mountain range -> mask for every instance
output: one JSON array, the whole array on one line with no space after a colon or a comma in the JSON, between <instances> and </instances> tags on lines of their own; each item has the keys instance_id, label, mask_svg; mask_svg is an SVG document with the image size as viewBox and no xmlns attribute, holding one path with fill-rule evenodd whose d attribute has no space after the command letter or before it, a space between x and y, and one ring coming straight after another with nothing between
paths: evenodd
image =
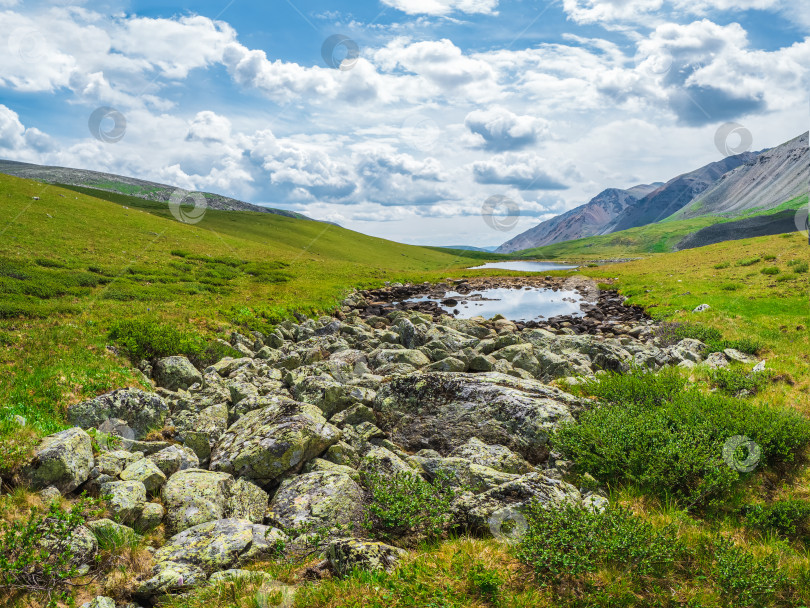
<instances>
[{"instance_id":1,"label":"mountain range","mask_svg":"<svg viewBox=\"0 0 810 608\"><path fill-rule=\"evenodd\" d=\"M541 223L504 243L496 251L501 254L592 236L604 235L669 219L685 219L709 215L732 217L754 209L771 209L788 200L807 193L810 176L810 156L808 152L808 134L805 133L779 146L759 152L748 152L727 157L676 177L665 183L642 185L627 189L609 188L601 192L587 203Z\"/></svg>"}]
</instances>

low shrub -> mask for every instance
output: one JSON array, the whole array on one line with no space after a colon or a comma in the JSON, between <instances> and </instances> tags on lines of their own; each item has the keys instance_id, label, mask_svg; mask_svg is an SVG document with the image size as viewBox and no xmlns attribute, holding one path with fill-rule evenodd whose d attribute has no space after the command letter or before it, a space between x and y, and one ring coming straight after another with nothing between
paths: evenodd
<instances>
[{"instance_id":1,"label":"low shrub","mask_svg":"<svg viewBox=\"0 0 810 608\"><path fill-rule=\"evenodd\" d=\"M730 263L726 261L727 262L722 262L714 265L713 268L716 269L725 269L730 267Z\"/></svg>"},{"instance_id":2,"label":"low shrub","mask_svg":"<svg viewBox=\"0 0 810 608\"><path fill-rule=\"evenodd\" d=\"M792 410L763 407L717 394L707 394L692 386L673 368L656 374L636 370L626 375L609 374L579 386L586 393L596 396L603 404L581 414L578 423L563 425L552 437L552 447L574 461L579 471L586 471L604 483L631 483L661 498L671 498L687 508L711 506L723 502L740 479L740 473L726 464L723 457L724 446L730 437L745 436L756 442L761 448L761 466L792 461L810 441L810 422Z\"/></svg>"},{"instance_id":3,"label":"low shrub","mask_svg":"<svg viewBox=\"0 0 810 608\"><path fill-rule=\"evenodd\" d=\"M807 537L810 532L810 501L797 499L778 500L770 505L748 505L741 510L747 525L753 528L765 531L773 531L791 539Z\"/></svg>"},{"instance_id":4,"label":"low shrub","mask_svg":"<svg viewBox=\"0 0 810 608\"><path fill-rule=\"evenodd\" d=\"M774 279L778 282L786 282L798 279L798 275L794 273L789 273L787 274L781 274Z\"/></svg>"},{"instance_id":5,"label":"low shrub","mask_svg":"<svg viewBox=\"0 0 810 608\"><path fill-rule=\"evenodd\" d=\"M218 342L209 343L205 338L193 331L183 331L171 325L165 324L153 319L133 319L117 322L111 329L109 338L120 345L134 363L144 359L153 361L160 358L176 355L185 355L197 368L203 368L228 356L241 356L237 351Z\"/></svg>"},{"instance_id":6,"label":"low shrub","mask_svg":"<svg viewBox=\"0 0 810 608\"><path fill-rule=\"evenodd\" d=\"M787 582L787 575L780 570L774 557L760 558L734 545L731 540L721 537L714 544L714 568L713 577L717 582L723 596L729 605L748 608L769 605L769 601Z\"/></svg>"},{"instance_id":7,"label":"low shrub","mask_svg":"<svg viewBox=\"0 0 810 608\"><path fill-rule=\"evenodd\" d=\"M761 269L761 274L768 275L776 275L780 273L780 269L778 267L772 266L770 267L766 267Z\"/></svg>"},{"instance_id":8,"label":"low shrub","mask_svg":"<svg viewBox=\"0 0 810 608\"><path fill-rule=\"evenodd\" d=\"M768 386L772 378L771 374L766 371L753 373L736 367L734 368L724 368L714 369L709 372L710 379L713 385L725 393L731 395L738 395L742 393L746 393L750 395L756 394L762 389Z\"/></svg>"},{"instance_id":9,"label":"low shrub","mask_svg":"<svg viewBox=\"0 0 810 608\"><path fill-rule=\"evenodd\" d=\"M662 346L671 346L686 338L696 339L706 344L709 352L719 352L729 348L733 348L748 354L757 354L762 348L762 344L757 340L751 338L731 339L724 339L720 331L714 328L694 323L666 322L658 325L654 333Z\"/></svg>"},{"instance_id":10,"label":"low shrub","mask_svg":"<svg viewBox=\"0 0 810 608\"><path fill-rule=\"evenodd\" d=\"M751 266L761 261L761 257L754 257L745 259L736 262L736 266L744 267Z\"/></svg>"},{"instance_id":11,"label":"low shrub","mask_svg":"<svg viewBox=\"0 0 810 608\"><path fill-rule=\"evenodd\" d=\"M83 497L68 510L63 510L57 502L52 502L46 511L33 507L27 519L9 522L0 521L0 587L13 593L24 593L39 600L48 607L55 607L59 602L68 600L73 585L80 576L80 569L82 565L75 554L74 532L91 516L96 516L102 512L96 500Z\"/></svg>"},{"instance_id":12,"label":"low shrub","mask_svg":"<svg viewBox=\"0 0 810 608\"><path fill-rule=\"evenodd\" d=\"M673 527L658 528L622 507L613 505L599 513L579 505L566 505L550 509L536 502L525 513L528 525L526 533L517 549L517 558L532 568L541 584L562 588L577 587L575 580L603 568L614 568L627 572L632 579L639 581L644 578L664 578L676 562L685 556L687 549L678 538Z\"/></svg>"},{"instance_id":13,"label":"low shrub","mask_svg":"<svg viewBox=\"0 0 810 608\"><path fill-rule=\"evenodd\" d=\"M743 287L742 286L742 285L738 283L728 283L721 285L720 288L725 291L736 291Z\"/></svg>"},{"instance_id":14,"label":"low shrub","mask_svg":"<svg viewBox=\"0 0 810 608\"><path fill-rule=\"evenodd\" d=\"M768 261L772 261L778 258L777 257L777 256L772 254L768 254L763 256L763 260Z\"/></svg>"},{"instance_id":15,"label":"low shrub","mask_svg":"<svg viewBox=\"0 0 810 608\"><path fill-rule=\"evenodd\" d=\"M452 519L449 507L459 492L449 483L450 479L448 473L440 472L432 482L427 482L415 473L400 472L392 477L375 473L365 473L363 480L371 495L371 500L364 513L363 525L369 532L383 540L392 540L397 539L412 543L422 541L432 542L445 537Z\"/></svg>"},{"instance_id":16,"label":"low shrub","mask_svg":"<svg viewBox=\"0 0 810 608\"><path fill-rule=\"evenodd\" d=\"M808 273L808 262L803 260L793 260L788 262L788 266L792 268L793 272L799 274Z\"/></svg>"}]
</instances>

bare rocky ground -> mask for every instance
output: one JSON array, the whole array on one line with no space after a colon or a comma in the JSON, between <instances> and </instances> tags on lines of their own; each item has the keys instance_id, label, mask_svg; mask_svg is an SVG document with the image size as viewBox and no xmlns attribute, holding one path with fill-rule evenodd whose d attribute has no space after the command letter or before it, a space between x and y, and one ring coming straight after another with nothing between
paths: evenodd
<instances>
[{"instance_id":1,"label":"bare rocky ground","mask_svg":"<svg viewBox=\"0 0 810 608\"><path fill-rule=\"evenodd\" d=\"M154 552L151 574L139 581L130 606L151 605L164 596L239 573L243 566L307 544L317 530L322 568L340 574L354 567L391 568L404 553L403 549L375 542L360 522L371 499L365 476L407 473L428 481L445 474L460 491L451 508L454 527L481 535L493 534L493 523L536 500L551 507L571 502L602 509L607 498L563 481L570 465L548 449L549 434L561 424L573 422L591 403L549 384L566 377L571 383L609 370L626 372L632 365L652 370L673 365L691 367L704 361L705 345L689 338L668 346L656 337L654 324L640 309L624 306L622 298L584 278L508 278L509 284L580 290L587 301L584 317L516 324L504 318L460 320L431 309L394 304L416 294L504 285L505 279L477 279L440 286L398 285L349 296L336 316L281 323L272 334L232 335L229 344L242 354L200 370L179 356L139 364L154 386L153 393L127 387L71 407L67 416L74 427L44 439L18 481L50 496L86 493L108 496L108 518L87 524L91 529L127 527L134 535L165 525L168 541ZM83 555L90 560L96 548L92 542ZM76 533L93 539L86 527Z\"/></svg>"}]
</instances>

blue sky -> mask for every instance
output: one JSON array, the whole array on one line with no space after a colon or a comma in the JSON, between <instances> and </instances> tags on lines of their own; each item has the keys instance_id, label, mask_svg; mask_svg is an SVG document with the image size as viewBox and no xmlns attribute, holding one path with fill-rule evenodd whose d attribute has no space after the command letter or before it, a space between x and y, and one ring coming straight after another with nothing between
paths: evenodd
<instances>
[{"instance_id":1,"label":"blue sky","mask_svg":"<svg viewBox=\"0 0 810 608\"><path fill-rule=\"evenodd\" d=\"M736 122L751 134L753 150L776 145L807 129L810 52L810 15L798 0L381 0L372 2L204 1L184 5L153 1L35 2L0 1L0 158L110 171L298 211L367 233L410 243L496 245L539 222L589 200L603 189L664 180L722 157L714 136L725 123ZM126 133L114 144L92 134L87 120L98 107L110 107L126 119ZM502 197L521 213L517 222L486 222L480 211L491 196ZM325 39L343 35L358 56L340 63L346 47L338 46L330 64L321 56ZM100 129L113 128L109 118Z\"/></svg>"}]
</instances>

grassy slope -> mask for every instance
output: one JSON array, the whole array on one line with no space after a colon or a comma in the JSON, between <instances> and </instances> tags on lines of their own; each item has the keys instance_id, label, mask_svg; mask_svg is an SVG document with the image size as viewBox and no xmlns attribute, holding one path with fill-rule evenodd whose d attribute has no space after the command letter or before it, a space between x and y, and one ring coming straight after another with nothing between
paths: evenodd
<instances>
[{"instance_id":1,"label":"grassy slope","mask_svg":"<svg viewBox=\"0 0 810 608\"><path fill-rule=\"evenodd\" d=\"M769 215L787 209L796 209L807 204L807 196L801 196L786 202L770 210L753 209L732 217L720 216L706 216L685 220L667 218L661 222L606 235L583 238L521 251L515 255L524 258L557 259L582 259L613 258L669 252L684 237L701 229L719 223L733 221L759 215Z\"/></svg>"},{"instance_id":2,"label":"grassy slope","mask_svg":"<svg viewBox=\"0 0 810 608\"><path fill-rule=\"evenodd\" d=\"M23 415L37 431L51 432L61 426L61 412L69 403L121 385L138 383L123 360L105 351L107 331L116 320L147 315L213 336L247 319L280 320L295 311L315 314L333 309L351 287L379 285L384 281L438 279L482 259L478 254L468 258L464 252L445 252L399 244L355 233L332 225L267 214L208 210L200 223L191 226L174 220L165 205L125 197L116 203L19 178L0 176L0 217L9 218L0 225L0 370L0 437L15 430L10 421L15 414Z\"/></svg>"}]
</instances>

